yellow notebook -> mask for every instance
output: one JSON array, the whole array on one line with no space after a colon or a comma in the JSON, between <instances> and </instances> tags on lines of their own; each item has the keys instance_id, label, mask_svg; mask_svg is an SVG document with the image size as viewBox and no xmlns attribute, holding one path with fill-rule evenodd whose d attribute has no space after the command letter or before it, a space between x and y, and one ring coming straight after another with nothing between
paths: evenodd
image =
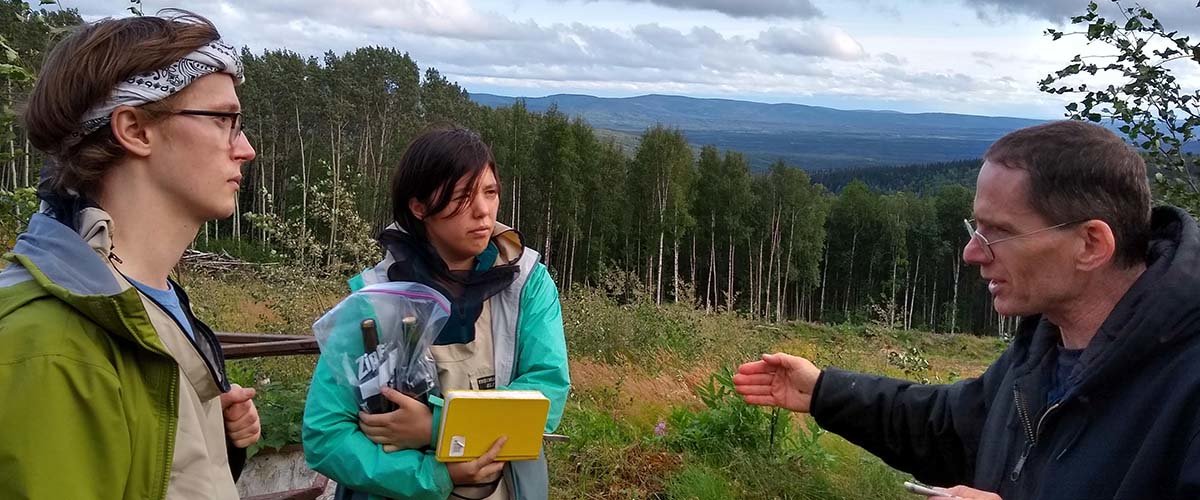
<instances>
[{"instance_id":1,"label":"yellow notebook","mask_svg":"<svg viewBox=\"0 0 1200 500\"><path fill-rule=\"evenodd\" d=\"M540 391L532 390L509 391L505 390L493 390L471 391L447 391L445 396L436 454L437 460L444 462L461 462L473 460L485 454L500 436L507 436L507 440L498 457L498 461L532 460L538 458L542 444L542 436L548 415L550 401Z\"/></svg>"}]
</instances>

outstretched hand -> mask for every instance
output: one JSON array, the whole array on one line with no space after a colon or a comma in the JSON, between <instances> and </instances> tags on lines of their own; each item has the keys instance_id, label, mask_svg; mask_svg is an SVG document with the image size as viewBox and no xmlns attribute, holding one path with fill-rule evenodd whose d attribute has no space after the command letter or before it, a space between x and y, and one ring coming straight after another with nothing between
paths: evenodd
<instances>
[{"instance_id":1,"label":"outstretched hand","mask_svg":"<svg viewBox=\"0 0 1200 500\"><path fill-rule=\"evenodd\" d=\"M763 406L773 406L806 413L810 411L812 394L821 371L807 359L782 353L763 354L762 360L741 364L733 378L734 387L747 403Z\"/></svg>"},{"instance_id":2,"label":"outstretched hand","mask_svg":"<svg viewBox=\"0 0 1200 500\"><path fill-rule=\"evenodd\" d=\"M946 494L942 496L929 497L929 500L946 500L957 499L980 500L1003 500L1000 496L994 493L978 490L961 485L951 488L945 489Z\"/></svg>"}]
</instances>

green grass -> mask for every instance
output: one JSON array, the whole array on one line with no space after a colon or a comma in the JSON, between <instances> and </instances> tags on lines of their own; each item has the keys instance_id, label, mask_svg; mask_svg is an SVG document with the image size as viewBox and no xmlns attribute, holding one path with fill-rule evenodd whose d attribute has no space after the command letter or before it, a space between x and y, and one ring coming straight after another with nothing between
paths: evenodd
<instances>
[{"instance_id":1,"label":"green grass","mask_svg":"<svg viewBox=\"0 0 1200 500\"><path fill-rule=\"evenodd\" d=\"M729 374L737 364L777 350L810 357L815 363L933 382L947 382L981 373L1005 346L997 339L891 330L874 326L829 326L805 323L769 324L726 313L707 315L683 305L618 304L597 291L578 288L563 296L564 320L571 362L573 391L558 432L571 436L569 442L549 444L552 498L609 499L909 499L899 484L907 477L837 436L822 431L806 416L746 406L729 388ZM186 271L182 276L201 317L221 331L306 333L315 320L345 294L345 285L292 274L278 266L264 271L212 274ZM233 361L229 367L236 382L257 385L264 428L263 446L279 446L299 439L299 419L315 355Z\"/></svg>"},{"instance_id":2,"label":"green grass","mask_svg":"<svg viewBox=\"0 0 1200 500\"><path fill-rule=\"evenodd\" d=\"M732 497L733 493L729 485L729 479L721 472L701 464L689 464L672 476L667 485L666 497L674 499L685 500L724 500Z\"/></svg>"}]
</instances>

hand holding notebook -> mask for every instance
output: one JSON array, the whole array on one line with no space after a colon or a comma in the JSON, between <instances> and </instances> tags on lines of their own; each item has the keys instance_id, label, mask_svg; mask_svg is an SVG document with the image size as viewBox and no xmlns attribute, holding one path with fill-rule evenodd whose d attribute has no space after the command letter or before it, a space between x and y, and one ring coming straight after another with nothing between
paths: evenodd
<instances>
[{"instance_id":1,"label":"hand holding notebook","mask_svg":"<svg viewBox=\"0 0 1200 500\"><path fill-rule=\"evenodd\" d=\"M502 437L508 438L496 457L495 461L535 460L540 455L543 434L549 410L550 401L539 391L486 390L482 391L449 391L446 395L440 421L436 456L440 462L468 462L485 455L496 440Z\"/></svg>"},{"instance_id":2,"label":"hand holding notebook","mask_svg":"<svg viewBox=\"0 0 1200 500\"><path fill-rule=\"evenodd\" d=\"M456 485L475 485L492 483L500 478L505 462L495 460L503 448L506 439L502 437L495 442L484 455L471 461L446 463L452 482Z\"/></svg>"}]
</instances>

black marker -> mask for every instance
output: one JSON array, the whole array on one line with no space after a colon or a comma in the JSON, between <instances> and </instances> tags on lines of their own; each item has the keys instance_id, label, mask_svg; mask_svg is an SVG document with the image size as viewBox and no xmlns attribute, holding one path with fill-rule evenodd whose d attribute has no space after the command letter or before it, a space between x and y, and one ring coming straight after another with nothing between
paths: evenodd
<instances>
[{"instance_id":1,"label":"black marker","mask_svg":"<svg viewBox=\"0 0 1200 500\"><path fill-rule=\"evenodd\" d=\"M369 359L375 357L375 369L376 371L382 368L382 363L377 354L378 342L378 336L375 319L364 319L360 325L364 348L364 355ZM381 394L376 394L370 397L365 400L368 413L376 414L389 412L393 410L394 405Z\"/></svg>"}]
</instances>

